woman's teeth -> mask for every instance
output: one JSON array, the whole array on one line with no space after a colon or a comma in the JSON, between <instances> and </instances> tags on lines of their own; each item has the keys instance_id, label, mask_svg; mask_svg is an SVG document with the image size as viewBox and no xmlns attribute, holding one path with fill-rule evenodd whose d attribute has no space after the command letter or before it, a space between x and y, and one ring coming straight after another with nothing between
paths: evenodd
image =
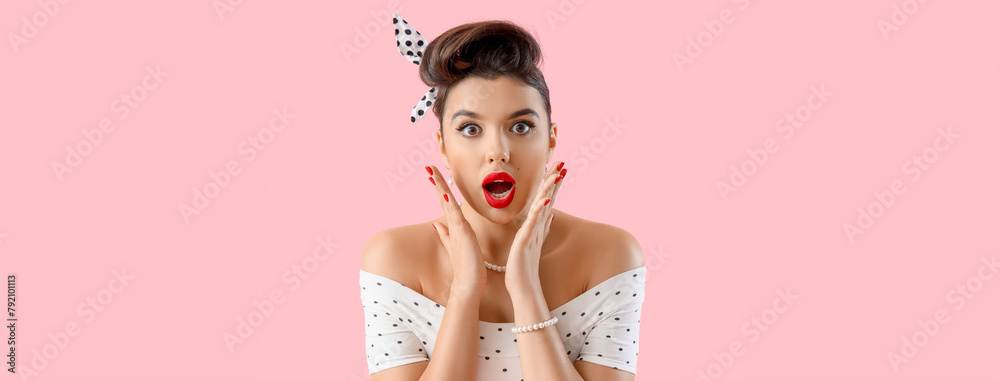
<instances>
[{"instance_id":1,"label":"woman's teeth","mask_svg":"<svg viewBox=\"0 0 1000 381\"><path fill-rule=\"evenodd\" d=\"M498 198L502 198L508 194L512 188L504 192L499 194L491 192L490 193L493 197Z\"/></svg>"},{"instance_id":2,"label":"woman's teeth","mask_svg":"<svg viewBox=\"0 0 1000 381\"><path fill-rule=\"evenodd\" d=\"M486 189L489 194L496 198L502 198L509 194L513 188L513 184L500 180L499 180L486 184ZM496 193L496 191L503 188L507 188L502 192Z\"/></svg>"}]
</instances>

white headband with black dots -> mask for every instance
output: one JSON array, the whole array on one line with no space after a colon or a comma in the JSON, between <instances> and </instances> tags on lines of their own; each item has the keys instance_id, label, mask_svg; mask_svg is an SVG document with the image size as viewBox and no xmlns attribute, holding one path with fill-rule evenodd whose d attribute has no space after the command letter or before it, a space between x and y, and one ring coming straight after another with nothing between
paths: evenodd
<instances>
[{"instance_id":1,"label":"white headband with black dots","mask_svg":"<svg viewBox=\"0 0 1000 381\"><path fill-rule=\"evenodd\" d=\"M396 13L393 13L393 21L396 37L398 50L403 56L415 64L419 65L422 55L426 48L427 43L418 31L417 31ZM435 101L437 94L437 87L432 87L414 107L411 113L411 122L415 122L423 117Z\"/></svg>"}]
</instances>

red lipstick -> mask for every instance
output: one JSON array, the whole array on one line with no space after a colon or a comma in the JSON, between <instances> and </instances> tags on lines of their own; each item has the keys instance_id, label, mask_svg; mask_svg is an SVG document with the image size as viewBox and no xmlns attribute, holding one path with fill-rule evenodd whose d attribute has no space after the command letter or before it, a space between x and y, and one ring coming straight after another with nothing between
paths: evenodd
<instances>
[{"instance_id":1,"label":"red lipstick","mask_svg":"<svg viewBox=\"0 0 1000 381\"><path fill-rule=\"evenodd\" d=\"M505 172L491 172L484 177L482 185L484 196L489 205L495 208L505 208L511 204L516 188L516 183L512 176Z\"/></svg>"}]
</instances>

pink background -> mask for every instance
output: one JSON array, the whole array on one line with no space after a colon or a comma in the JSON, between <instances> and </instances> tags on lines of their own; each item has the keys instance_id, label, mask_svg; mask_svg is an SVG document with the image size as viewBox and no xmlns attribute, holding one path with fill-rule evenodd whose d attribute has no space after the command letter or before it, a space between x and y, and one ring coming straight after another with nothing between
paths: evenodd
<instances>
[{"instance_id":1,"label":"pink background","mask_svg":"<svg viewBox=\"0 0 1000 381\"><path fill-rule=\"evenodd\" d=\"M997 380L1000 280L984 262L1000 254L997 185L1000 60L996 2L896 1L803 2L799 1L704 2L516 1L481 4L404 0L327 3L243 1L220 16L210 0L175 2L68 2L17 0L0 4L0 30L6 35L0 53L0 272L18 274L18 368L37 371L36 380L97 379L367 379L358 280L361 250L369 237L382 229L431 220L442 212L420 166L443 163L438 155L420 148L438 125L434 116L410 125L409 110L426 90L413 66L396 51L391 25L378 19L395 10L429 39L462 22L508 18L534 32L541 43L559 136L555 160L568 161L569 175L557 201L559 210L629 230L644 246L648 275L638 380L733 380ZM281 300L242 343L230 348L225 341L247 318L257 319L273 291ZM188 219L179 211L205 189L219 192ZM848 236L844 224L858 224L860 208L876 215L862 234ZM275 108L295 115L280 131L268 135ZM752 173L723 198L718 182L733 184L733 167ZM791 136L778 120L796 112L803 121ZM255 136L270 140L252 158L243 145ZM85 150L105 117L114 129ZM781 289L797 296L790 307L772 304ZM88 153L69 168L67 147ZM833 93L819 104L812 87ZM129 281L121 286L114 273L123 269ZM239 173L220 176L230 161ZM737 356L726 353L735 341L742 347ZM122 96L144 99L123 107ZM317 240L332 242L327 256ZM607 133L609 119L623 127ZM70 169L57 174L53 162Z\"/></svg>"}]
</instances>

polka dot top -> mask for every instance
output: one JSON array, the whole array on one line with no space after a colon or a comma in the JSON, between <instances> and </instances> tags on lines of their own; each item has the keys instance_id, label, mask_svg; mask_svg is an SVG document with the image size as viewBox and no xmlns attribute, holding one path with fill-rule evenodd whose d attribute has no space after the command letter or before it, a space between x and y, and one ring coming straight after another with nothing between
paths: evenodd
<instances>
[{"instance_id":1,"label":"polka dot top","mask_svg":"<svg viewBox=\"0 0 1000 381\"><path fill-rule=\"evenodd\" d=\"M636 374L637 364L641 307L644 297L646 266L617 274L550 312L558 321L555 325L570 361L587 361ZM365 318L365 345L369 374L394 367L420 361L429 361L433 354L439 326L444 317L445 307L392 279L360 270L361 297ZM522 375L516 334L510 330L515 327L514 322L500 323L479 321L477 380L522 380Z\"/></svg>"}]
</instances>

